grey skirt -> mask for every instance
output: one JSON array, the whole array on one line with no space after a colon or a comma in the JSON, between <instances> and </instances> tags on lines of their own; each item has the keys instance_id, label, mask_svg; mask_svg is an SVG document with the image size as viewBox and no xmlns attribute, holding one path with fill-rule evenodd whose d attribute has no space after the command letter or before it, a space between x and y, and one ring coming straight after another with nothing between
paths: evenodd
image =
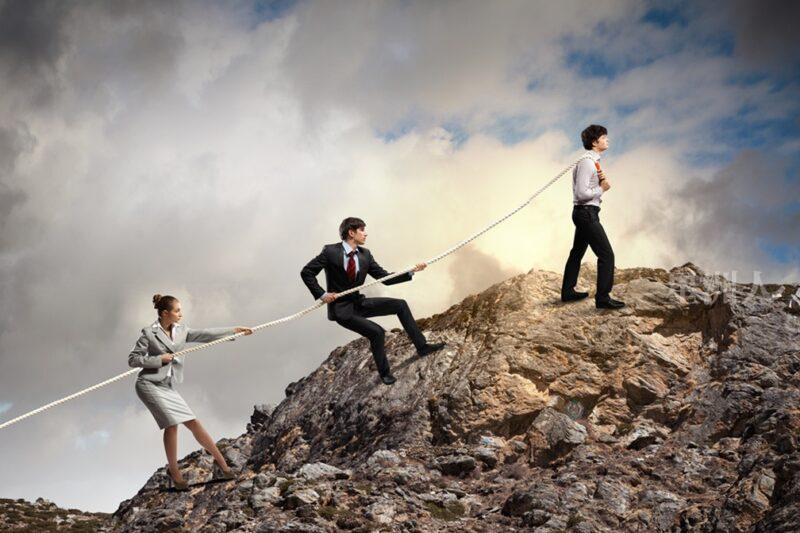
<instances>
[{"instance_id":1,"label":"grey skirt","mask_svg":"<svg viewBox=\"0 0 800 533\"><path fill-rule=\"evenodd\" d=\"M135 389L138 396L154 417L160 429L164 429L171 426L195 419L196 417L185 401L173 387L170 378L158 382L154 382L143 379L137 379Z\"/></svg>"}]
</instances>

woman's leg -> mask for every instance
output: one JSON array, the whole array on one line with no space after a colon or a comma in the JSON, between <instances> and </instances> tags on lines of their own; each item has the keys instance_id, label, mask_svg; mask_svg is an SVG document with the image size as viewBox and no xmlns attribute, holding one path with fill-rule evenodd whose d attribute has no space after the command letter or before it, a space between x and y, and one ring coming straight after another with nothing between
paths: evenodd
<instances>
[{"instance_id":1,"label":"woman's leg","mask_svg":"<svg viewBox=\"0 0 800 533\"><path fill-rule=\"evenodd\" d=\"M166 428L165 427L163 439L168 462L168 467L173 479L179 482L183 480L178 467L177 458L177 424Z\"/></svg>"},{"instance_id":2,"label":"woman's leg","mask_svg":"<svg viewBox=\"0 0 800 533\"><path fill-rule=\"evenodd\" d=\"M230 470L225 460L214 441L197 419L194 419L183 423L192 433L197 441L202 445L204 449L211 453L215 461L219 464L223 471Z\"/></svg>"}]
</instances>

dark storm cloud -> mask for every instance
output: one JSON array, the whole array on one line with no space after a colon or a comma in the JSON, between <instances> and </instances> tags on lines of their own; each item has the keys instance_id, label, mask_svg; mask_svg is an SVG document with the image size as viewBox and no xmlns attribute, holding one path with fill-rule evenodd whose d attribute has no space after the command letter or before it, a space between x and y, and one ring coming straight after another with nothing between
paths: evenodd
<instances>
[{"instance_id":1,"label":"dark storm cloud","mask_svg":"<svg viewBox=\"0 0 800 533\"><path fill-rule=\"evenodd\" d=\"M18 157L23 151L32 149L34 140L25 127L19 125L17 128L7 127L0 124L0 180L6 174L10 173L14 168Z\"/></svg>"},{"instance_id":2,"label":"dark storm cloud","mask_svg":"<svg viewBox=\"0 0 800 533\"><path fill-rule=\"evenodd\" d=\"M34 144L34 139L24 127L20 126L16 128L5 127L0 124L0 256L8 245L5 230L6 222L12 210L26 199L26 193L13 188L6 182L7 178L14 169L18 158L23 152L31 150Z\"/></svg>"},{"instance_id":3,"label":"dark storm cloud","mask_svg":"<svg viewBox=\"0 0 800 533\"><path fill-rule=\"evenodd\" d=\"M5 182L7 177L14 169L18 157L32 142L30 136L14 129L0 126L0 261L4 260L6 255L12 248L12 238L6 230L7 221L13 210L25 201L26 193L12 188ZM3 276L0 280L0 338L7 329L12 314L11 281L8 276Z\"/></svg>"},{"instance_id":4,"label":"dark storm cloud","mask_svg":"<svg viewBox=\"0 0 800 533\"><path fill-rule=\"evenodd\" d=\"M65 75L81 94L94 95L105 90L112 92L118 96L124 95L123 100L151 97L160 92L166 96L176 78L176 70L180 54L184 49L183 29L180 25L184 10L184 3L148 1L144 2L102 2L91 5L83 10L81 20L76 23L77 31L92 31L92 47L79 46L76 52L83 56L83 61L76 61L68 66Z\"/></svg>"},{"instance_id":5,"label":"dark storm cloud","mask_svg":"<svg viewBox=\"0 0 800 533\"><path fill-rule=\"evenodd\" d=\"M66 46L65 23L72 6L67 2L52 1L0 0L0 74L6 87L11 86L18 88L33 104L40 104L50 100L57 86L56 65Z\"/></svg>"},{"instance_id":6,"label":"dark storm cloud","mask_svg":"<svg viewBox=\"0 0 800 533\"><path fill-rule=\"evenodd\" d=\"M707 181L699 179L691 180L652 210L636 229L659 234L670 240L689 257L705 256L717 258L712 268L727 271L760 264L767 266L776 260L768 254L771 248L800 248L800 214L793 203L800 195L800 177L785 158L759 151L748 150L741 153L728 165L716 173Z\"/></svg>"},{"instance_id":7,"label":"dark storm cloud","mask_svg":"<svg viewBox=\"0 0 800 533\"><path fill-rule=\"evenodd\" d=\"M710 182L692 181L676 195L676 200L700 215L694 234L698 239L708 242L722 234L731 235L738 239L751 239L762 238L778 244L800 245L800 227L793 223L797 213L791 209L791 205L800 195L800 175L796 172L789 173L789 161L760 151L749 150L741 153L726 167L716 173Z\"/></svg>"},{"instance_id":8,"label":"dark storm cloud","mask_svg":"<svg viewBox=\"0 0 800 533\"><path fill-rule=\"evenodd\" d=\"M763 0L759 1L740 1L730 4L730 18L736 39L735 52L757 70L769 69L789 74L800 74L800 32L797 27L800 22L800 3L792 0Z\"/></svg>"},{"instance_id":9,"label":"dark storm cloud","mask_svg":"<svg viewBox=\"0 0 800 533\"><path fill-rule=\"evenodd\" d=\"M42 66L52 65L60 54L62 46L61 23L68 4L56 1L6 0L0 3L0 53L12 68L12 73L25 69L36 70Z\"/></svg>"},{"instance_id":10,"label":"dark storm cloud","mask_svg":"<svg viewBox=\"0 0 800 533\"><path fill-rule=\"evenodd\" d=\"M9 189L6 185L0 183L0 247L2 247L3 243L2 235L6 220L13 208L24 200L26 196L22 192Z\"/></svg>"},{"instance_id":11,"label":"dark storm cloud","mask_svg":"<svg viewBox=\"0 0 800 533\"><path fill-rule=\"evenodd\" d=\"M180 32L176 31L177 21L184 11L184 2L132 1L94 1L0 0L0 77L4 82L4 90L14 92L6 97L6 105L39 108L53 103L53 99L65 88L77 89L79 95L92 95L109 81L129 91L141 91L141 84L156 84L169 77L176 64L176 56L182 42ZM91 33L95 46L90 51L80 46L82 33ZM76 64L70 54L79 54L89 61Z\"/></svg>"},{"instance_id":12,"label":"dark storm cloud","mask_svg":"<svg viewBox=\"0 0 800 533\"><path fill-rule=\"evenodd\" d=\"M6 229L7 221L13 210L24 202L27 196L23 191L11 187L5 182L10 174L14 171L18 158L24 151L32 149L34 141L31 135L21 126L17 128L4 127L0 124L0 261L4 261L7 254L14 251L14 238ZM10 276L4 275L0 281L0 338L8 328L13 311L12 284Z\"/></svg>"}]
</instances>

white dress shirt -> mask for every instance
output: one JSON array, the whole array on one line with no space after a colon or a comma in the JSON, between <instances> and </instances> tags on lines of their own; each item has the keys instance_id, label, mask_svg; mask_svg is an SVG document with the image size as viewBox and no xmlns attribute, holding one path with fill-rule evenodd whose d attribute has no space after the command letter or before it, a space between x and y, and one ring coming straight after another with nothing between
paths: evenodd
<instances>
[{"instance_id":1,"label":"white dress shirt","mask_svg":"<svg viewBox=\"0 0 800 533\"><path fill-rule=\"evenodd\" d=\"M573 205L589 205L600 206L603 190L599 183L599 177L594 163L600 160L600 155L592 149L586 153L591 157L579 160L580 161L573 171Z\"/></svg>"},{"instance_id":2,"label":"white dress shirt","mask_svg":"<svg viewBox=\"0 0 800 533\"><path fill-rule=\"evenodd\" d=\"M347 270L347 265L350 259L347 254L354 250L346 241L342 241L343 251L343 267L346 272ZM355 270L357 276L360 269L358 254L354 254L353 258L355 262ZM323 298L330 293L329 292L325 292L321 298ZM414 272L408 273L413 277Z\"/></svg>"},{"instance_id":3,"label":"white dress shirt","mask_svg":"<svg viewBox=\"0 0 800 533\"><path fill-rule=\"evenodd\" d=\"M347 265L349 261L349 257L347 255L353 250L349 244L345 241L342 241L342 245L344 249L343 262L343 266L346 272L347 270ZM355 261L356 273L357 275L360 268L358 256L356 253L353 257Z\"/></svg>"}]
</instances>

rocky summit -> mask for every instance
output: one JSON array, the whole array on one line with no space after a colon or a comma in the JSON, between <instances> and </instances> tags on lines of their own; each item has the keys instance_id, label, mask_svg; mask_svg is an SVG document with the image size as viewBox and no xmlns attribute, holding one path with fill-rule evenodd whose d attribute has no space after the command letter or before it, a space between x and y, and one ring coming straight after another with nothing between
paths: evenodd
<instances>
[{"instance_id":1,"label":"rocky summit","mask_svg":"<svg viewBox=\"0 0 800 533\"><path fill-rule=\"evenodd\" d=\"M596 310L591 298L575 303L560 303L561 275L539 269L509 279L419 323L430 340L447 342L446 349L421 359L402 331L387 332L387 351L398 383L390 387L380 384L365 338L335 349L315 372L286 388L286 399L276 407L257 406L243 435L220 441L220 449L240 472L238 480L217 482L210 455L195 451L180 462L185 476L193 485L188 493L168 490L165 469L158 470L135 497L121 503L108 524L118 531L251 531L255 532L398 531L800 531L800 374L800 304L797 286L739 285L688 264L669 270L638 268L616 270L614 295L628 304L622 311ZM585 263L579 287L594 288L595 269Z\"/></svg>"}]
</instances>

